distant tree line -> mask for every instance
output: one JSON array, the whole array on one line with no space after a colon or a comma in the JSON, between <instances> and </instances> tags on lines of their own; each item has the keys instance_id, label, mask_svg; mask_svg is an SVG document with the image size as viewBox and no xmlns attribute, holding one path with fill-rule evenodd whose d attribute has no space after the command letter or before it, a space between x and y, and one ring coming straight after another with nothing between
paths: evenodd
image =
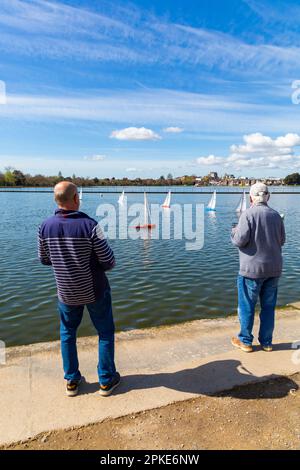
<instances>
[{"instance_id":1,"label":"distant tree line","mask_svg":"<svg viewBox=\"0 0 300 470\"><path fill-rule=\"evenodd\" d=\"M300 174L298 173L292 173L294 174L287 175L284 180L284 184L289 185L300 185Z\"/></svg>"},{"instance_id":2,"label":"distant tree line","mask_svg":"<svg viewBox=\"0 0 300 470\"><path fill-rule=\"evenodd\" d=\"M174 179L172 175L168 173L167 177L161 176L157 179L151 178L144 179L140 178L130 179L125 177L123 178L113 178L83 177L79 177L74 174L71 176L64 177L60 171L57 176L47 176L39 174L35 175L25 174L21 171L8 166L2 174L0 171L0 187L52 187L60 181L70 181L80 187L105 186L155 186L178 185L194 185L196 180L196 176L186 176Z\"/></svg>"},{"instance_id":3,"label":"distant tree line","mask_svg":"<svg viewBox=\"0 0 300 470\"><path fill-rule=\"evenodd\" d=\"M186 175L179 178L173 178L172 174L169 173L166 177L162 176L156 179L154 178L138 178L130 179L126 177L122 178L111 177L113 178L81 177L74 175L64 177L60 171L57 176L47 176L40 174L35 175L25 174L21 171L8 166L4 172L0 172L0 187L52 187L60 181L70 181L80 187L105 186L155 186L178 185L184 185L191 186L196 184L196 175ZM300 173L293 173L285 177L283 181L285 185L300 185ZM210 184L210 176L202 177L201 185L205 186Z\"/></svg>"}]
</instances>

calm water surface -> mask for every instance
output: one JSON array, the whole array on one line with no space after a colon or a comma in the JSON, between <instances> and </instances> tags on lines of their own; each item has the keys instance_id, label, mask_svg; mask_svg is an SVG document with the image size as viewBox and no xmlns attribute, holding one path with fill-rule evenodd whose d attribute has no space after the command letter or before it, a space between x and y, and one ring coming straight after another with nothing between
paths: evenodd
<instances>
[{"instance_id":1,"label":"calm water surface","mask_svg":"<svg viewBox=\"0 0 300 470\"><path fill-rule=\"evenodd\" d=\"M211 318L233 314L236 309L236 276L238 268L238 252L231 244L229 236L231 225L236 219L235 209L240 196L233 194L218 195L217 210L215 217L205 214L205 247L199 251L185 251L185 240L110 240L118 262L116 268L108 274L112 289L116 328L121 330L168 324L202 318ZM55 208L51 193L7 193L0 193L1 213L0 236L1 251L0 256L0 337L9 346L58 339L59 333L55 283L51 268L40 265L37 258L36 243L36 230L41 221L52 214ZM284 214L287 233L287 244L284 249L285 267L280 287L279 300L280 305L299 299L300 252L299 248L300 224L300 195L274 194L270 202L271 206ZM96 209L99 203L113 203L117 206L118 194L108 194L100 198L99 194L85 194L81 210L96 218ZM172 203L208 203L209 194L173 194ZM79 330L80 335L94 334L87 313ZM129 194L127 203L142 202L142 194ZM153 194L149 196L149 203L162 203L165 196Z\"/></svg>"}]
</instances>

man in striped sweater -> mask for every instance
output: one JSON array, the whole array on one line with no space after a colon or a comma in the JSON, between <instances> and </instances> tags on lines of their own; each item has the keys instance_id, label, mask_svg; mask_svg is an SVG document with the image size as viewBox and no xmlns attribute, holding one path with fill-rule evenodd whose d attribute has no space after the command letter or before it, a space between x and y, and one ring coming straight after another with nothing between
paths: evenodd
<instances>
[{"instance_id":1,"label":"man in striped sweater","mask_svg":"<svg viewBox=\"0 0 300 470\"><path fill-rule=\"evenodd\" d=\"M112 269L115 264L114 255L96 221L84 213L79 211L80 202L77 187L72 183L64 181L57 184L54 189L55 200L58 206L55 215L45 220L39 228L38 239L39 258L43 265L52 265L56 281L58 297L58 307L60 315L60 329L61 347L64 371L64 376L67 381L66 392L68 396L76 396L81 379L76 344L76 333L82 319L84 306L88 309L91 320L99 335L99 352L98 373L100 385L99 393L103 396L108 396L120 384L120 376L116 369L114 359L114 325L110 287L105 271Z\"/></svg>"}]
</instances>

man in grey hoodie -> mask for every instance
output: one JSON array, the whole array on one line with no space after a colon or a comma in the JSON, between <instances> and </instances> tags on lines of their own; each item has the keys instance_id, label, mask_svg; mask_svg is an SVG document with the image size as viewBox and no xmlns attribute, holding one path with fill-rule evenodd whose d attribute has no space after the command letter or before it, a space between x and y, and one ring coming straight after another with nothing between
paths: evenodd
<instances>
[{"instance_id":1,"label":"man in grey hoodie","mask_svg":"<svg viewBox=\"0 0 300 470\"><path fill-rule=\"evenodd\" d=\"M252 335L256 305L259 297L261 306L260 317L260 326L258 339L264 351L272 351L272 342L275 320L275 310L277 299L278 282L282 272L282 247L285 242L285 230L283 220L279 213L268 206L270 195L268 188L265 184L258 182L251 187L250 192L251 207L241 214L238 225L232 229L231 239L233 244L239 248L240 262L240 269L237 283L238 289L238 313L241 329L238 337L232 338L232 344L246 352L252 352L253 333Z\"/></svg>"}]
</instances>

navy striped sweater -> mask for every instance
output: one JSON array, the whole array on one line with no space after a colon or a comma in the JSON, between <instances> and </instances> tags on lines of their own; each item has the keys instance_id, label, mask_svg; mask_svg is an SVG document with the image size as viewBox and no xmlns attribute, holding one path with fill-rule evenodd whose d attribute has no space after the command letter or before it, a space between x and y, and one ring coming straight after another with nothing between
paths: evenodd
<instances>
[{"instance_id":1,"label":"navy striped sweater","mask_svg":"<svg viewBox=\"0 0 300 470\"><path fill-rule=\"evenodd\" d=\"M104 290L110 287L105 272L115 266L114 254L104 237L103 233L96 221L81 211L71 211L56 209L55 215L45 220L39 228L38 239L38 252L40 261L45 265L52 265L57 285L58 298L62 302L69 305L81 305L94 302L103 295Z\"/></svg>"}]
</instances>

